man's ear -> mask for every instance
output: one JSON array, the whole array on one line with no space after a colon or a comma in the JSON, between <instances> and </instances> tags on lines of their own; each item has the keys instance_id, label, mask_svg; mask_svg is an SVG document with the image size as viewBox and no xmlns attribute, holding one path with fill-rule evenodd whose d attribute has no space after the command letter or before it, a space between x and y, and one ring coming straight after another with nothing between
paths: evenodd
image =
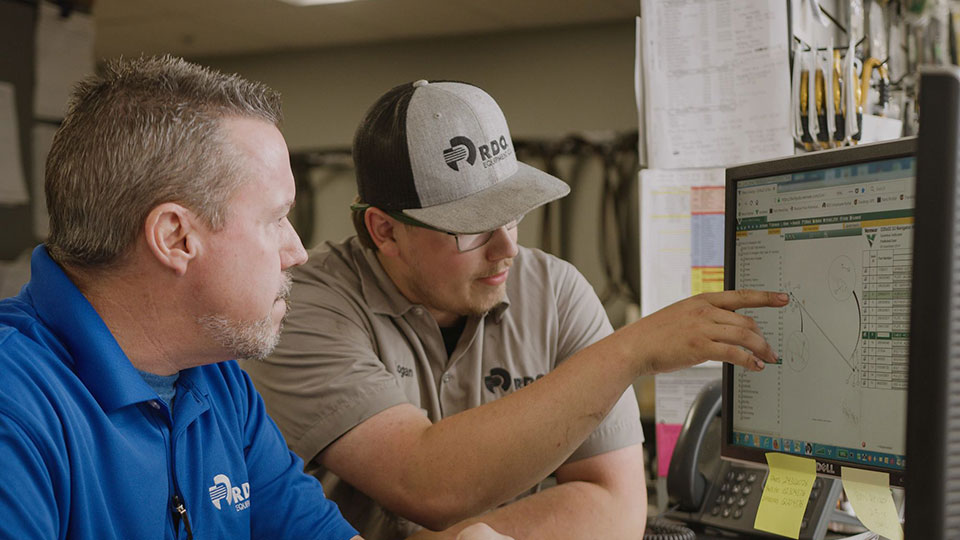
<instances>
[{"instance_id":1,"label":"man's ear","mask_svg":"<svg viewBox=\"0 0 960 540\"><path fill-rule=\"evenodd\" d=\"M364 222L369 234L381 253L388 256L396 256L399 252L396 236L400 225L383 211L374 207L370 207L364 213Z\"/></svg>"},{"instance_id":2,"label":"man's ear","mask_svg":"<svg viewBox=\"0 0 960 540\"><path fill-rule=\"evenodd\" d=\"M169 202L158 205L148 215L144 224L146 240L149 251L162 265L172 269L179 277L184 274L190 261L198 255L201 246L199 232L195 226L197 218L191 211L176 203Z\"/></svg>"}]
</instances>

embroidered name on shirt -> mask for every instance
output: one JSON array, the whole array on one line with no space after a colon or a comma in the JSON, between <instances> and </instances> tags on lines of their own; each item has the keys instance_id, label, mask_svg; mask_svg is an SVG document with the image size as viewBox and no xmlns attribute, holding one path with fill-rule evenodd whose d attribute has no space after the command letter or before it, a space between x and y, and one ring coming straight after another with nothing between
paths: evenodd
<instances>
[{"instance_id":1,"label":"embroidered name on shirt","mask_svg":"<svg viewBox=\"0 0 960 540\"><path fill-rule=\"evenodd\" d=\"M408 367L397 365L397 372L401 378L408 377L413 377L413 370Z\"/></svg>"}]
</instances>

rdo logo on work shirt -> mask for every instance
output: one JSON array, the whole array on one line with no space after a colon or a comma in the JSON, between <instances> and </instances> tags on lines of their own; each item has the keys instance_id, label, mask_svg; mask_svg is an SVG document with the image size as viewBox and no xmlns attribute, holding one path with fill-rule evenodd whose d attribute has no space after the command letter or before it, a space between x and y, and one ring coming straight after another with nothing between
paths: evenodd
<instances>
[{"instance_id":1,"label":"rdo logo on work shirt","mask_svg":"<svg viewBox=\"0 0 960 540\"><path fill-rule=\"evenodd\" d=\"M225 500L227 505L233 505L237 513L250 507L250 487L248 482L244 482L239 487L233 486L228 476L223 474L219 474L214 477L214 485L208 488L211 501L218 510L222 509L221 502Z\"/></svg>"}]
</instances>

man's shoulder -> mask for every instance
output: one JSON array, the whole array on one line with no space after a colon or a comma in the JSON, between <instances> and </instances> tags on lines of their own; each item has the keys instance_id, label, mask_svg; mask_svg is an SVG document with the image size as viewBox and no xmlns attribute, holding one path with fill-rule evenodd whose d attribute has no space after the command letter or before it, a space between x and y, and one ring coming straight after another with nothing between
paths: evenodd
<instances>
[{"instance_id":1,"label":"man's shoulder","mask_svg":"<svg viewBox=\"0 0 960 540\"><path fill-rule=\"evenodd\" d=\"M602 311L602 306L593 287L574 265L558 257L537 249L522 248L514 260L514 265L511 269L507 295L510 300L511 310L518 319L529 321L539 320L552 312L563 321L572 322L571 318L562 317L562 314L575 310L582 313L584 309Z\"/></svg>"},{"instance_id":2,"label":"man's shoulder","mask_svg":"<svg viewBox=\"0 0 960 540\"><path fill-rule=\"evenodd\" d=\"M0 300L0 328L6 327L17 328L33 324L38 318L35 310L24 295L26 293L21 293L20 295L6 298Z\"/></svg>"},{"instance_id":3,"label":"man's shoulder","mask_svg":"<svg viewBox=\"0 0 960 540\"><path fill-rule=\"evenodd\" d=\"M301 324L315 325L316 307L332 310L352 318L363 319L369 316L371 312L391 303L393 285L380 265L375 252L362 246L355 236L341 242L324 242L311 250L309 259L305 264L293 269L293 286L290 299L290 312L287 319L291 328Z\"/></svg>"},{"instance_id":4,"label":"man's shoulder","mask_svg":"<svg viewBox=\"0 0 960 540\"><path fill-rule=\"evenodd\" d=\"M0 412L9 418L18 419L23 427L33 429L41 425L57 425L57 406L71 401L81 386L72 368L72 359L57 338L29 309L29 305L10 299L0 300L0 374Z\"/></svg>"},{"instance_id":5,"label":"man's shoulder","mask_svg":"<svg viewBox=\"0 0 960 540\"><path fill-rule=\"evenodd\" d=\"M515 259L518 264L537 265L552 270L574 268L572 264L554 255L533 247L518 246L518 253Z\"/></svg>"},{"instance_id":6,"label":"man's shoulder","mask_svg":"<svg viewBox=\"0 0 960 540\"><path fill-rule=\"evenodd\" d=\"M575 266L567 261L538 249L521 246L514 260L514 268L511 273L517 277L517 285L526 285L532 282L536 282L555 287L572 279L583 279L581 274Z\"/></svg>"},{"instance_id":7,"label":"man's shoulder","mask_svg":"<svg viewBox=\"0 0 960 540\"><path fill-rule=\"evenodd\" d=\"M65 354L62 345L54 334L43 323L36 314L31 305L19 296L0 300L0 365L7 363L14 363L24 368L33 364L30 360L40 356L55 357Z\"/></svg>"},{"instance_id":8,"label":"man's shoulder","mask_svg":"<svg viewBox=\"0 0 960 540\"><path fill-rule=\"evenodd\" d=\"M339 242L326 241L310 249L307 262L297 267L292 270L295 280L304 280L308 282L357 287L360 282L360 275L368 265L363 248L354 236Z\"/></svg>"}]
</instances>

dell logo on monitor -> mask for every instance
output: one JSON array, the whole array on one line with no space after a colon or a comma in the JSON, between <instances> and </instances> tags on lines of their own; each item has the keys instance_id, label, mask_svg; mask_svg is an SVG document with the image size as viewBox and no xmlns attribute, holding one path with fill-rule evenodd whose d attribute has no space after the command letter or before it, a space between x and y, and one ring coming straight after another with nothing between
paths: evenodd
<instances>
[{"instance_id":1,"label":"dell logo on monitor","mask_svg":"<svg viewBox=\"0 0 960 540\"><path fill-rule=\"evenodd\" d=\"M826 463L818 461L816 463L816 473L823 473L832 475L836 475L834 463Z\"/></svg>"}]
</instances>

